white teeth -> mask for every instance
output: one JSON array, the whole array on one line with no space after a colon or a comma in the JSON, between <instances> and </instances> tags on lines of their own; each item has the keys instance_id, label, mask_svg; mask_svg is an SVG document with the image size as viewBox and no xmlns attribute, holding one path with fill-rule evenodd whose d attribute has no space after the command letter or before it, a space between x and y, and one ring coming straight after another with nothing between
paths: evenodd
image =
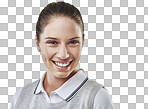
<instances>
[{"instance_id":1,"label":"white teeth","mask_svg":"<svg viewBox=\"0 0 148 109\"><path fill-rule=\"evenodd\" d=\"M62 64L62 63L55 62L56 65L63 67L65 67L70 64L70 62Z\"/></svg>"}]
</instances>

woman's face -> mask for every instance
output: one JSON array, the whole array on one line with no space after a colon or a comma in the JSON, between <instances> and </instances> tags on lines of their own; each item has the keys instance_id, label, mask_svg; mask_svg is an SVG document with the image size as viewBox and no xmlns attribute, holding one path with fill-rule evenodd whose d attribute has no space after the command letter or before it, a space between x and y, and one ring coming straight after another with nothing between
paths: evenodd
<instances>
[{"instance_id":1,"label":"woman's face","mask_svg":"<svg viewBox=\"0 0 148 109\"><path fill-rule=\"evenodd\" d=\"M37 41L37 37L35 38L37 46L38 51L41 53L42 59L45 65L47 66L48 70L48 74L58 78L65 78L67 77L73 72L79 61L84 40L82 34L80 26L73 20L67 17L62 17L55 17L50 20L49 24L45 27L43 32L40 37L40 42Z\"/></svg>"}]
</instances>

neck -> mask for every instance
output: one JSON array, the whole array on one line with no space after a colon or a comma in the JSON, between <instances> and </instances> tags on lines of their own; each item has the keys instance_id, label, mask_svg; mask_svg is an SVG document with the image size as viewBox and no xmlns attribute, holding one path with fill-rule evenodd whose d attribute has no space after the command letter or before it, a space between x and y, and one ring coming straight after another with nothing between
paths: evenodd
<instances>
[{"instance_id":1,"label":"neck","mask_svg":"<svg viewBox=\"0 0 148 109\"><path fill-rule=\"evenodd\" d=\"M69 79L76 73L78 72L76 70L74 71L66 78L58 78L52 75L51 76L49 72L46 72L46 74L43 82L43 86L45 90L49 97L50 95L50 93L55 90L62 86L65 82Z\"/></svg>"}]
</instances>

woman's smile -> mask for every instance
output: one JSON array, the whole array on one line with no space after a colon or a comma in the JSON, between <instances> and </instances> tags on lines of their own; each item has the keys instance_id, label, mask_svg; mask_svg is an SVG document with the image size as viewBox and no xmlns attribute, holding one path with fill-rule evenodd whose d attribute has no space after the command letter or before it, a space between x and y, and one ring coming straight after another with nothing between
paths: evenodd
<instances>
[{"instance_id":1,"label":"woman's smile","mask_svg":"<svg viewBox=\"0 0 148 109\"><path fill-rule=\"evenodd\" d=\"M72 62L74 61L72 60L70 61L52 61L57 69L62 70L66 70L70 67Z\"/></svg>"}]
</instances>

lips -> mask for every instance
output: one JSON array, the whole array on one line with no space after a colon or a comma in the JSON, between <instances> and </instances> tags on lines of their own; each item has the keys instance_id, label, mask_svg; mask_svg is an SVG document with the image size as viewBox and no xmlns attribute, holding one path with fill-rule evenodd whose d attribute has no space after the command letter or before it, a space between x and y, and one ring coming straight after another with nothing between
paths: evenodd
<instances>
[{"instance_id":1,"label":"lips","mask_svg":"<svg viewBox=\"0 0 148 109\"><path fill-rule=\"evenodd\" d=\"M74 60L70 61L53 61L52 59L52 61L55 65L59 67L64 67L62 68L66 67L70 66L70 65L73 61Z\"/></svg>"}]
</instances>

